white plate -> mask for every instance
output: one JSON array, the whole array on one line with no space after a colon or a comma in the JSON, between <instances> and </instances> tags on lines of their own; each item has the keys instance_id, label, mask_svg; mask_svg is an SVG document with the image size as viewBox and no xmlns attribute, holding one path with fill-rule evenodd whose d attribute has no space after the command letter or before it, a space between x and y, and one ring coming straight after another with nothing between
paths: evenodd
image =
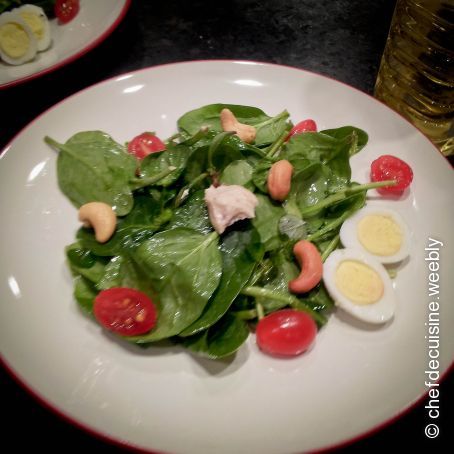
<instances>
[{"instance_id":1,"label":"white plate","mask_svg":"<svg viewBox=\"0 0 454 454\"><path fill-rule=\"evenodd\" d=\"M453 241L454 222L451 209L454 182L451 168L429 141L407 122L374 99L341 83L304 71L280 66L248 62L211 61L166 65L131 73L88 88L48 110L20 133L8 147L0 163L2 223L0 270L0 341L2 358L15 374L51 406L78 423L108 437L147 449L180 453L268 453L305 451L337 444L365 432L398 414L424 394L429 360L427 347L428 263L425 259L429 236L442 241L439 264L441 320L439 374L447 370L454 356L454 338L450 331L454 323ZM402 200L382 202L400 212L413 231L411 256L394 279L399 305L393 322L381 328L352 324L338 314L332 316L309 354L290 360L274 359L258 352L253 335L232 362L215 362L198 358L178 348L137 349L104 334L98 325L80 313L72 296L72 281L64 262L63 247L72 241L78 225L76 210L58 190L55 171L56 155L42 140L46 134L62 142L80 130L99 129L108 132L120 143L147 129L157 131L163 138L175 132L177 118L190 109L213 102L238 103L262 107L269 115L288 109L294 121L310 117L316 120L320 129L353 124L369 132L370 142L352 161L356 181L367 182L369 163L379 155L390 153L405 159L414 169L414 182L409 193Z\"/></svg>"},{"instance_id":2,"label":"white plate","mask_svg":"<svg viewBox=\"0 0 454 454\"><path fill-rule=\"evenodd\" d=\"M0 60L0 89L19 84L35 78L61 67L82 56L106 39L118 25L124 16L132 0L80 0L80 12L73 20L66 24L59 24L57 19L50 19L51 34L53 42L50 48L43 52L39 52L34 60L25 64L17 66L8 65Z\"/></svg>"}]
</instances>

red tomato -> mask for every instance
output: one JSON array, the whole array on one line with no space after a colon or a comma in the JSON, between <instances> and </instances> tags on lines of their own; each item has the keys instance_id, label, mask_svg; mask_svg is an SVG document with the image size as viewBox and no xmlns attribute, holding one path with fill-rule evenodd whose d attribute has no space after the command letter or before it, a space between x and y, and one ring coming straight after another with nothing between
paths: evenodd
<instances>
[{"instance_id":1,"label":"red tomato","mask_svg":"<svg viewBox=\"0 0 454 454\"><path fill-rule=\"evenodd\" d=\"M257 326L256 333L257 343L261 350L269 354L279 356L295 356L304 352L312 344L317 332L317 327L315 322L307 313L292 309L285 309L269 314L259 321Z\"/></svg>"},{"instance_id":2,"label":"red tomato","mask_svg":"<svg viewBox=\"0 0 454 454\"><path fill-rule=\"evenodd\" d=\"M156 309L154 305L147 295L137 290L130 288L122 288L118 287L101 291L95 298L94 307L94 315L98 322L105 328L121 335L128 336L143 334L151 330L154 326L156 322Z\"/></svg>"},{"instance_id":3,"label":"red tomato","mask_svg":"<svg viewBox=\"0 0 454 454\"><path fill-rule=\"evenodd\" d=\"M139 159L142 159L148 155L152 153L161 151L165 150L166 146L157 136L152 133L144 132L136 137L128 143L128 152L134 155Z\"/></svg>"},{"instance_id":4,"label":"red tomato","mask_svg":"<svg viewBox=\"0 0 454 454\"><path fill-rule=\"evenodd\" d=\"M400 195L409 186L413 179L413 172L411 168L407 163L396 157L391 155L382 155L371 163L371 181L376 182L388 180L396 180L397 184L394 186L387 186L377 189L378 192L384 195L391 194Z\"/></svg>"},{"instance_id":5,"label":"red tomato","mask_svg":"<svg viewBox=\"0 0 454 454\"><path fill-rule=\"evenodd\" d=\"M54 8L54 13L61 23L65 24L71 21L78 14L80 7L79 0L56 0Z\"/></svg>"},{"instance_id":6,"label":"red tomato","mask_svg":"<svg viewBox=\"0 0 454 454\"><path fill-rule=\"evenodd\" d=\"M306 132L317 132L317 127L315 121L311 119L307 119L300 122L293 127L286 138L285 141L287 141L294 135L300 134Z\"/></svg>"}]
</instances>

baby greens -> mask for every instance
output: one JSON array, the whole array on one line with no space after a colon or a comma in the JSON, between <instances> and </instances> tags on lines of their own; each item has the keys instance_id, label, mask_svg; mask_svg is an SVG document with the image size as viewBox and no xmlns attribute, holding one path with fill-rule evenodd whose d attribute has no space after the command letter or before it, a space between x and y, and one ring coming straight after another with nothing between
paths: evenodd
<instances>
[{"instance_id":1,"label":"baby greens","mask_svg":"<svg viewBox=\"0 0 454 454\"><path fill-rule=\"evenodd\" d=\"M168 338L194 352L212 358L221 358L234 353L248 337L250 326L262 312L266 314L287 307L305 311L312 316L320 327L334 305L321 283L307 294L297 296L288 291L288 282L300 272L291 250L296 241L305 238L316 243L324 260L339 243L338 232L343 221L364 205L366 191L374 185L358 185L352 182L349 158L367 144L367 133L352 126L295 135L285 143L291 125L286 110L272 117L255 107L221 104L213 104L187 112L177 122L179 131L166 142L166 150L149 155L139 162L124 147L102 131L79 132L62 144L46 136L45 141L59 152L57 163L58 182L62 191L76 207L91 201L102 201L112 206L118 216L115 234L103 244L97 242L91 229L83 227L77 232L77 241L66 248L67 261L75 278L75 298L85 313L92 314L94 297L102 290L117 287L131 287L147 294L157 306L158 317L156 326L147 334L125 337L126 341L144 345ZM237 222L220 235L211 227L203 192L212 184L238 184L254 192L259 202L252 220ZM290 194L283 203L272 200L267 192L267 177L271 165L279 159L287 159L294 167ZM246 144L234 134L222 132L219 116L222 108L229 108L240 122L255 126L257 134L254 144Z\"/></svg>"}]
</instances>

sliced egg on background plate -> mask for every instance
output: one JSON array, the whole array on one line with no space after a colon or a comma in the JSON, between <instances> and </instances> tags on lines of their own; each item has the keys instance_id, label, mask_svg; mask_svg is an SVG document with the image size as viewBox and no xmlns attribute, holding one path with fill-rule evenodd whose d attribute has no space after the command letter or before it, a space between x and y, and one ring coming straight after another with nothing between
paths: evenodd
<instances>
[{"instance_id":1,"label":"sliced egg on background plate","mask_svg":"<svg viewBox=\"0 0 454 454\"><path fill-rule=\"evenodd\" d=\"M378 324L385 323L393 317L396 306L396 299L391 280L384 266L373 257L359 250L351 248L334 250L324 263L323 272L323 281L328 292L337 306L360 320L370 323Z\"/></svg>"},{"instance_id":2,"label":"sliced egg on background plate","mask_svg":"<svg viewBox=\"0 0 454 454\"><path fill-rule=\"evenodd\" d=\"M408 227L400 214L393 210L385 208L379 208L371 206L366 206L354 214L344 222L340 230L340 238L343 245L347 248L356 248L374 256L379 261L384 264L389 264L399 262L406 258L409 254L410 248L410 232Z\"/></svg>"},{"instance_id":3,"label":"sliced egg on background plate","mask_svg":"<svg viewBox=\"0 0 454 454\"><path fill-rule=\"evenodd\" d=\"M0 57L7 63L14 65L19 65L31 60L36 56L37 50L37 41L31 29L18 13L11 12L7 12L0 15Z\"/></svg>"},{"instance_id":4,"label":"sliced egg on background plate","mask_svg":"<svg viewBox=\"0 0 454 454\"><path fill-rule=\"evenodd\" d=\"M51 43L51 38L49 22L47 17L43 9L37 6L29 4L27 4L13 10L13 12L19 14L21 18L25 21L32 31L37 41L37 51L43 51L48 49Z\"/></svg>"}]
</instances>

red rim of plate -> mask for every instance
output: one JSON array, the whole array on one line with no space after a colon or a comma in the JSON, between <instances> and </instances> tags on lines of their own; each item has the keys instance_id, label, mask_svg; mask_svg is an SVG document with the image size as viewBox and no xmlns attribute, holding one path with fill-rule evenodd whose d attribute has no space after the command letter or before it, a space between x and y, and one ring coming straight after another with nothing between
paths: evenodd
<instances>
[{"instance_id":1,"label":"red rim of plate","mask_svg":"<svg viewBox=\"0 0 454 454\"><path fill-rule=\"evenodd\" d=\"M62 67L78 59L86 54L96 47L108 37L119 25L125 16L131 4L131 0L126 0L118 16L115 20L103 33L80 50L75 53L51 66L26 76L5 83L0 85L0 90L8 88L22 84L57 70Z\"/></svg>"},{"instance_id":2,"label":"red rim of plate","mask_svg":"<svg viewBox=\"0 0 454 454\"><path fill-rule=\"evenodd\" d=\"M78 95L99 85L107 83L123 76L147 71L154 68L199 63L244 63L282 67L315 75L345 86L366 96L383 105L392 112L398 115L410 125L429 142L438 153L445 158L447 165L451 167L449 161L430 140L430 139L403 116L369 94L331 77L311 71L286 65L258 61L244 60L232 60L214 59L212 60L197 60L162 64L144 68L121 75L117 75L104 80L83 89L63 99L43 112L18 132L0 152L0 158L8 151L15 139L23 133L48 112L56 108L61 104ZM68 423L82 430L95 438L135 452L153 454L166 454L162 451L154 451L114 437L97 430L69 415L47 400L31 387L27 383L7 362L0 353L0 364L20 386L44 407ZM427 397L429 390L426 390L413 401L396 413L380 423L363 432L339 442L310 451L316 453L333 451L353 444L377 433L400 419L421 404ZM441 383L454 369L454 359L441 376L437 382ZM127 0L128 5L131 0Z\"/></svg>"}]
</instances>

